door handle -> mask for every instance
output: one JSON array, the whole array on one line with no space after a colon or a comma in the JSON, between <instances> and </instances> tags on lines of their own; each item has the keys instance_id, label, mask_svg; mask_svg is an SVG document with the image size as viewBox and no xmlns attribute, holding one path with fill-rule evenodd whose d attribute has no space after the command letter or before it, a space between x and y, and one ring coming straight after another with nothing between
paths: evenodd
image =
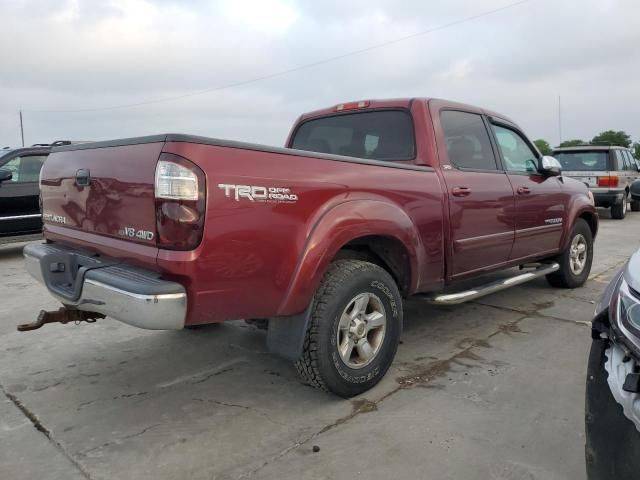
<instances>
[{"instance_id":1,"label":"door handle","mask_svg":"<svg viewBox=\"0 0 640 480\"><path fill-rule=\"evenodd\" d=\"M458 187L453 187L452 190L452 195L455 196L459 197L468 196L471 192L471 191L468 187L460 186Z\"/></svg>"},{"instance_id":2,"label":"door handle","mask_svg":"<svg viewBox=\"0 0 640 480\"><path fill-rule=\"evenodd\" d=\"M521 195L524 194L528 194L530 193L530 189L528 187L524 186L519 186L517 189L517 193Z\"/></svg>"},{"instance_id":3,"label":"door handle","mask_svg":"<svg viewBox=\"0 0 640 480\"><path fill-rule=\"evenodd\" d=\"M76 171L75 184L78 186L86 186L90 185L91 181L90 170L88 169L80 169Z\"/></svg>"}]
</instances>

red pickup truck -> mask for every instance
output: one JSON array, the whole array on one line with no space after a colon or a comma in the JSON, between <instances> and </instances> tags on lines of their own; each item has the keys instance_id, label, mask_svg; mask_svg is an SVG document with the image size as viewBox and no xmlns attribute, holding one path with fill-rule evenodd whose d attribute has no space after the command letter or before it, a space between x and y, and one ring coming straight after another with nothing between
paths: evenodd
<instances>
[{"instance_id":1,"label":"red pickup truck","mask_svg":"<svg viewBox=\"0 0 640 480\"><path fill-rule=\"evenodd\" d=\"M546 274L551 285L570 288L582 285L589 274L598 220L587 186L562 176L557 161L542 156L514 122L501 115L471 106L441 100L416 98L348 103L302 115L293 127L284 149L187 135L169 134L55 148L43 167L40 183L46 243L28 245L24 251L27 268L65 306L58 312L42 312L37 322L19 327L25 331L53 321L93 320L107 316L141 328L174 329L234 319L268 319L267 343L272 351L294 360L301 374L310 384L343 396L353 396L377 384L394 359L402 328L403 298L422 293L434 303L454 304ZM528 269L507 280L451 294L457 281L516 266Z\"/></svg>"}]
</instances>

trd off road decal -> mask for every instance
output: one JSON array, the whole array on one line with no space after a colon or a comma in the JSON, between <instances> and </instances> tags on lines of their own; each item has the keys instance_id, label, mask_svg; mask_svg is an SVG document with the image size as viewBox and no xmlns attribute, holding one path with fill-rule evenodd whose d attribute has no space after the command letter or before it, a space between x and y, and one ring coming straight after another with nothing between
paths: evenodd
<instances>
[{"instance_id":1,"label":"trd off road decal","mask_svg":"<svg viewBox=\"0 0 640 480\"><path fill-rule=\"evenodd\" d=\"M233 198L238 202L244 199L254 202L283 203L294 203L298 201L298 196L292 192L290 188L244 185L218 184L218 188L224 191L226 197Z\"/></svg>"}]
</instances>

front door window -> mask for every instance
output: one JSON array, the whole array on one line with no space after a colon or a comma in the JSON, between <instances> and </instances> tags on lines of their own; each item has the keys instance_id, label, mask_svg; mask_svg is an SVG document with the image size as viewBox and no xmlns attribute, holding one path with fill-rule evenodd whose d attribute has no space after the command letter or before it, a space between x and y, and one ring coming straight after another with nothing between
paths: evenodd
<instances>
[{"instance_id":1,"label":"front door window","mask_svg":"<svg viewBox=\"0 0 640 480\"><path fill-rule=\"evenodd\" d=\"M41 168L47 156L37 155L33 155L29 156L22 156L14 158L10 160L0 167L1 168L12 172L12 179L8 183L25 183L38 182Z\"/></svg>"},{"instance_id":2,"label":"front door window","mask_svg":"<svg viewBox=\"0 0 640 480\"><path fill-rule=\"evenodd\" d=\"M502 157L506 171L513 173L524 173L533 174L537 173L537 155L533 150L521 136L513 130L497 125L492 125Z\"/></svg>"}]
</instances>

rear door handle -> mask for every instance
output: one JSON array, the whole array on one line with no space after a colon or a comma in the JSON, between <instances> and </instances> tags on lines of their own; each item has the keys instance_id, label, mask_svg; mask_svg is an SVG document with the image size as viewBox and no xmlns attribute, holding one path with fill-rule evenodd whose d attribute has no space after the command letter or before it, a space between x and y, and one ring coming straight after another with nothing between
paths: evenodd
<instances>
[{"instance_id":1,"label":"rear door handle","mask_svg":"<svg viewBox=\"0 0 640 480\"><path fill-rule=\"evenodd\" d=\"M468 187L460 186L458 187L453 187L452 190L452 195L459 197L468 196L471 192L471 191Z\"/></svg>"},{"instance_id":2,"label":"rear door handle","mask_svg":"<svg viewBox=\"0 0 640 480\"><path fill-rule=\"evenodd\" d=\"M528 194L530 193L530 189L528 187L524 186L519 186L517 189L517 193L521 195L524 194Z\"/></svg>"}]
</instances>

